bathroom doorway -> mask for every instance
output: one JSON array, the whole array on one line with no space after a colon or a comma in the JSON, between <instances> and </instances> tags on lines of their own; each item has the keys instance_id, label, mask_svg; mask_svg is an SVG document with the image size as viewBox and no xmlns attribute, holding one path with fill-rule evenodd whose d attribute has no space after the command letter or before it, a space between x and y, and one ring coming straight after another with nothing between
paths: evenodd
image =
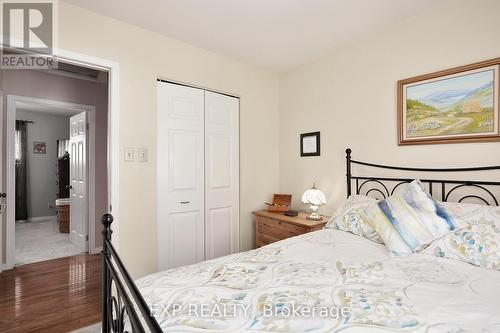
<instances>
[{"instance_id":1,"label":"bathroom doorway","mask_svg":"<svg viewBox=\"0 0 500 333\"><path fill-rule=\"evenodd\" d=\"M31 73L31 78L37 77L46 83L58 88L62 99L41 98L43 89L33 96L9 94L9 87L5 88L5 72L4 77L7 112L6 150L7 164L7 188L14 188L15 196L6 199L14 209L7 210L7 226L11 227L6 234L11 250L11 264L15 266L85 253L95 253L99 251L100 237L96 232L99 222L97 217L108 208L107 195L107 82L102 76L94 81L86 78L37 72ZM94 104L80 104L67 100L86 101ZM19 81L27 73L15 73ZM55 97L49 93L47 97Z\"/></svg>"}]
</instances>

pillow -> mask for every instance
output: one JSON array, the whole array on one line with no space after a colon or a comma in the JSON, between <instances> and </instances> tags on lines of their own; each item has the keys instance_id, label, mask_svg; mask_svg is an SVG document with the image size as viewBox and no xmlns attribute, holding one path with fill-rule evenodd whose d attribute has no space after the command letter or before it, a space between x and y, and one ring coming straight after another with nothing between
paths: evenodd
<instances>
[{"instance_id":1,"label":"pillow","mask_svg":"<svg viewBox=\"0 0 500 333\"><path fill-rule=\"evenodd\" d=\"M383 244L382 240L378 234L367 222L364 213L365 208L378 202L376 199L370 197L359 195L351 195L336 211L325 227L326 228L335 229L352 233L359 236L364 237L376 242Z\"/></svg>"},{"instance_id":2,"label":"pillow","mask_svg":"<svg viewBox=\"0 0 500 333\"><path fill-rule=\"evenodd\" d=\"M462 219L466 222L470 224L478 224L481 219L486 218L492 221L492 218L484 215L490 215L490 206L486 206L481 204L466 203L448 202L441 202L442 206L451 214L457 217Z\"/></svg>"},{"instance_id":3,"label":"pillow","mask_svg":"<svg viewBox=\"0 0 500 333\"><path fill-rule=\"evenodd\" d=\"M409 184L405 189L376 204L371 205L364 210L369 224L376 230L383 240L391 255L396 256L405 256L415 252L419 252L436 239L465 225L461 220L456 218L445 210L443 206L431 197L423 188L419 180L415 180Z\"/></svg>"},{"instance_id":4,"label":"pillow","mask_svg":"<svg viewBox=\"0 0 500 333\"><path fill-rule=\"evenodd\" d=\"M464 219L468 224L466 227L444 236L432 244L424 253L433 253L437 256L458 260L483 268L500 270L500 207L468 204L457 204L460 205L465 205L462 210L455 210L461 213L468 212ZM474 210L474 214L469 213Z\"/></svg>"},{"instance_id":5,"label":"pillow","mask_svg":"<svg viewBox=\"0 0 500 333\"><path fill-rule=\"evenodd\" d=\"M468 203L448 202L442 202L443 207L451 214L461 219L470 224L478 224L482 220L487 220L486 224L487 223L493 223L500 218L499 208L496 206L487 206L479 204Z\"/></svg>"}]
</instances>

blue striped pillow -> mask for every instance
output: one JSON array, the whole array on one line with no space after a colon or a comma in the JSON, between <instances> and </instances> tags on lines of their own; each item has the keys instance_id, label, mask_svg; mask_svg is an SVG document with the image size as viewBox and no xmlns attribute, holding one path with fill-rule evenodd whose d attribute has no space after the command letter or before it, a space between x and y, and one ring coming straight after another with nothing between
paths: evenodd
<instances>
[{"instance_id":1,"label":"blue striped pillow","mask_svg":"<svg viewBox=\"0 0 500 333\"><path fill-rule=\"evenodd\" d=\"M432 198L428 192L424 190L420 181L416 180L407 185L405 190L366 208L365 212L368 222L377 232L381 237L392 255L397 256L405 256L423 249L436 239L463 226L463 222L449 214L442 205Z\"/></svg>"}]
</instances>

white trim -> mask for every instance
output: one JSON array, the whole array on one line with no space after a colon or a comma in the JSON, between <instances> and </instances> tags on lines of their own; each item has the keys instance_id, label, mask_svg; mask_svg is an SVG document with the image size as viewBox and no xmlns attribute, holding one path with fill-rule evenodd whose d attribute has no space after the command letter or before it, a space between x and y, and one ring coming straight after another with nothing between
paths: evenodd
<instances>
[{"instance_id":1,"label":"white trim","mask_svg":"<svg viewBox=\"0 0 500 333\"><path fill-rule=\"evenodd\" d=\"M15 153L14 151L15 147L14 135L15 131L15 102L12 100L13 96L7 96L6 134L5 164L6 166L6 191L7 195L6 206L6 222L5 228L6 232L5 243L5 269L9 269L14 267L15 253L15 202L13 196L15 196L15 175L15 164L15 159L8 157L13 157Z\"/></svg>"},{"instance_id":2,"label":"white trim","mask_svg":"<svg viewBox=\"0 0 500 333\"><path fill-rule=\"evenodd\" d=\"M88 184L88 216L89 220L88 229L88 252L91 254L96 254L95 250L96 228L95 229L96 223L95 218L96 214L95 207L95 177L96 153L95 149L96 123L96 119L95 108L93 112L88 112L87 115L88 116L87 120L89 125L87 141L88 145L88 154L92 159L92 163L88 163L88 171L87 169L89 179Z\"/></svg>"},{"instance_id":3,"label":"white trim","mask_svg":"<svg viewBox=\"0 0 500 333\"><path fill-rule=\"evenodd\" d=\"M10 180L7 185L7 193L15 193L15 168L14 149L16 106L18 102L75 110L75 113L82 112L86 112L88 116L89 129L88 144L89 146L88 155L93 162L89 164L87 172L89 177L87 186L89 195L88 206L88 222L87 229L89 253L94 253L95 244L95 164L96 160L95 153L95 106L47 99L13 95L7 95L7 137L6 162L8 166L7 171L7 179ZM15 266L15 195L7 195L7 202L8 212L6 222L6 260L7 268L11 268ZM41 218L28 218L28 221L39 221Z\"/></svg>"},{"instance_id":4,"label":"white trim","mask_svg":"<svg viewBox=\"0 0 500 333\"><path fill-rule=\"evenodd\" d=\"M54 49L54 53L60 60L77 65L87 67L108 71L108 141L108 158L107 162L108 170L108 201L110 204L115 221L112 226L113 230L113 243L118 249L119 243L119 160L120 155L119 142L119 115L120 95L119 86L120 82L119 69L119 63L117 62L82 54L60 49ZM97 247L91 252L96 253L100 251L100 247ZM7 170L13 166L7 165ZM10 212L15 214L11 207ZM8 267L7 262L4 267ZM9 148L9 139L7 143Z\"/></svg>"},{"instance_id":5,"label":"white trim","mask_svg":"<svg viewBox=\"0 0 500 333\"><path fill-rule=\"evenodd\" d=\"M120 84L119 69L119 64L114 62L108 62L107 64L109 72L108 81L108 101L108 161L107 165L108 171L108 202L110 203L109 212L113 214L115 221L112 226L113 232L113 236L112 241L116 248L119 249L119 228L120 224L119 213L119 168L120 156L119 133L119 117L120 97L119 82Z\"/></svg>"}]
</instances>

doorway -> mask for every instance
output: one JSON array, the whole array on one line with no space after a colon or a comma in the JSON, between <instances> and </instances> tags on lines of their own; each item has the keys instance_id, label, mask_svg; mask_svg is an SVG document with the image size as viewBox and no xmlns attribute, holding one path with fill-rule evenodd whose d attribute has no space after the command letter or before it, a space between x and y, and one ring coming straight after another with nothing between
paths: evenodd
<instances>
[{"instance_id":1,"label":"doorway","mask_svg":"<svg viewBox=\"0 0 500 333\"><path fill-rule=\"evenodd\" d=\"M15 167L8 169L8 188L14 187L14 195L7 198L7 205L15 207L7 215L7 226L14 226L14 237L8 232L8 245L14 248L14 265L21 265L89 252L89 248L94 248L95 232L95 169L89 170L88 166L95 165L95 106L22 96L7 95L7 138L14 138L14 144L9 140L7 151L7 164Z\"/></svg>"},{"instance_id":2,"label":"doorway","mask_svg":"<svg viewBox=\"0 0 500 333\"><path fill-rule=\"evenodd\" d=\"M75 65L64 64L58 70L40 71L12 70L8 73L2 72L5 119L4 126L6 142L4 158L6 169L6 188L5 236L5 270L18 265L83 253L98 253L100 249L100 216L110 210L110 197L108 189L108 118L109 94L108 71L93 70ZM24 214L20 214L20 208L24 208ZM24 145L19 144L24 137ZM22 159L25 165L20 167Z\"/></svg>"},{"instance_id":3,"label":"doorway","mask_svg":"<svg viewBox=\"0 0 500 333\"><path fill-rule=\"evenodd\" d=\"M96 226L101 230L99 213L104 211L112 213L116 220L113 229L114 234L113 241L115 248L119 246L120 233L119 199L119 159L120 155L119 146L119 110L120 106L119 85L119 64L113 61L73 52L57 49L53 53L58 59L58 64L67 64L89 69L93 69L108 72L108 95L107 102L108 112L106 126L101 122L97 122L107 130L106 144L107 152L104 165L99 167L107 171L107 178L95 180L98 182L107 184L107 193L102 201L110 205L101 210L96 209ZM15 264L15 247L13 247L15 231L13 223L7 224L6 216L14 207L7 208L8 197L14 194L6 187L7 180L6 171L7 167L15 167L6 165L6 124L6 102L9 92L2 86L0 90L0 119L2 142L0 157L2 173L0 177L0 218L1 222L0 233L0 272L13 268ZM101 252L101 234L97 231L94 246L89 249L90 254ZM93 166L89 165L90 171ZM96 203L100 202L97 198Z\"/></svg>"}]
</instances>

